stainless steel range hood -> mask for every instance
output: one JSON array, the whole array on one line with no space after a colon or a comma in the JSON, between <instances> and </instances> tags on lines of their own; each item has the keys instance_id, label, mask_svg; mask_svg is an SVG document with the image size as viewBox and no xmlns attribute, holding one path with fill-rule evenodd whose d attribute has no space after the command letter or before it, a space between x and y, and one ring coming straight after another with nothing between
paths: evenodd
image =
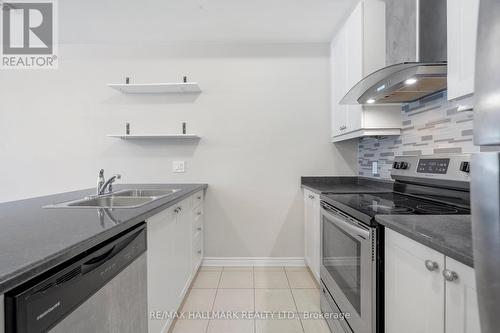
<instances>
[{"instance_id":1,"label":"stainless steel range hood","mask_svg":"<svg viewBox=\"0 0 500 333\"><path fill-rule=\"evenodd\" d=\"M412 102L440 91L447 89L446 36L447 35L446 0L385 0L386 4L386 58L389 65L365 77L353 87L339 103L343 104L400 104ZM400 45L407 45L405 52L401 52ZM401 23L405 26L401 30Z\"/></svg>"}]
</instances>

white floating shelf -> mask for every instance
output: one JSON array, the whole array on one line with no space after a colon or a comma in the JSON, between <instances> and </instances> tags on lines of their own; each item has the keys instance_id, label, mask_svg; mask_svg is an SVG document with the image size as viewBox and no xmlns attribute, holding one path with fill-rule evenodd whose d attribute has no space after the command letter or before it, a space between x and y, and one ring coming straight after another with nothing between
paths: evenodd
<instances>
[{"instance_id":1,"label":"white floating shelf","mask_svg":"<svg viewBox=\"0 0 500 333\"><path fill-rule=\"evenodd\" d=\"M197 93L202 92L197 82L187 82L185 83L156 83L134 84L108 84L108 86L123 93L130 94L152 94L187 93Z\"/></svg>"},{"instance_id":2,"label":"white floating shelf","mask_svg":"<svg viewBox=\"0 0 500 333\"><path fill-rule=\"evenodd\" d=\"M124 134L109 134L108 137L124 139L198 139L202 138L197 135L193 134L128 134L130 135Z\"/></svg>"}]
</instances>

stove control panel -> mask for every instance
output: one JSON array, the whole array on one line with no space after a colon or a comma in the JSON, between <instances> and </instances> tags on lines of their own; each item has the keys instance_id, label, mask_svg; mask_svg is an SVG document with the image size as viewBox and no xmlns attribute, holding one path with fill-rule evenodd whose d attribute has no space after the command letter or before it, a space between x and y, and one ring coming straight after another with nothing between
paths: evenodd
<instances>
[{"instance_id":1,"label":"stove control panel","mask_svg":"<svg viewBox=\"0 0 500 333\"><path fill-rule=\"evenodd\" d=\"M448 181L469 182L470 164L471 155L467 154L437 154L435 155L405 156L397 156L392 166L391 176L395 179L406 180L412 180L410 178L441 180Z\"/></svg>"},{"instance_id":2,"label":"stove control panel","mask_svg":"<svg viewBox=\"0 0 500 333\"><path fill-rule=\"evenodd\" d=\"M423 158L418 160L417 173L440 174L447 174L450 161L450 159L449 158L443 159L434 159L432 158L430 159Z\"/></svg>"}]
</instances>

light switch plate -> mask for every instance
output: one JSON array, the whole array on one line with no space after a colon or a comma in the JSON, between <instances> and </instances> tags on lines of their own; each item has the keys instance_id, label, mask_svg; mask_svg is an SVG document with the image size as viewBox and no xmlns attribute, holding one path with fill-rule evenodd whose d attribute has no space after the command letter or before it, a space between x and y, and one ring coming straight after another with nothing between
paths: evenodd
<instances>
[{"instance_id":1,"label":"light switch plate","mask_svg":"<svg viewBox=\"0 0 500 333\"><path fill-rule=\"evenodd\" d=\"M372 175L378 174L378 161L372 161Z\"/></svg>"},{"instance_id":2,"label":"light switch plate","mask_svg":"<svg viewBox=\"0 0 500 333\"><path fill-rule=\"evenodd\" d=\"M176 173L184 173L185 171L185 162L183 161L173 161L173 172Z\"/></svg>"}]
</instances>

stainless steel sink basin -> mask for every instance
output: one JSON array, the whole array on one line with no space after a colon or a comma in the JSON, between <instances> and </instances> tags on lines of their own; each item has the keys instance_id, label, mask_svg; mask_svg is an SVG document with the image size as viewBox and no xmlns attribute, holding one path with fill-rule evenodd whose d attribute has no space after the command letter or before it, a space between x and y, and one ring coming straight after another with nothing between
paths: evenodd
<instances>
[{"instance_id":1,"label":"stainless steel sink basin","mask_svg":"<svg viewBox=\"0 0 500 333\"><path fill-rule=\"evenodd\" d=\"M132 197L110 196L106 196L102 197L98 197L89 199L85 199L80 201L74 202L67 204L67 206L72 207L87 207L106 208L121 207L119 208L134 207L138 207L143 205L156 199L155 197Z\"/></svg>"},{"instance_id":2,"label":"stainless steel sink basin","mask_svg":"<svg viewBox=\"0 0 500 333\"><path fill-rule=\"evenodd\" d=\"M127 189L103 195L89 197L67 202L44 206L43 208L110 208L108 209L117 208L137 208L180 191L179 189Z\"/></svg>"},{"instance_id":3,"label":"stainless steel sink basin","mask_svg":"<svg viewBox=\"0 0 500 333\"><path fill-rule=\"evenodd\" d=\"M156 189L126 189L128 190L123 190L116 192L112 194L113 196L126 197L161 197L173 194L179 191L179 189L170 189L166 190Z\"/></svg>"}]
</instances>

